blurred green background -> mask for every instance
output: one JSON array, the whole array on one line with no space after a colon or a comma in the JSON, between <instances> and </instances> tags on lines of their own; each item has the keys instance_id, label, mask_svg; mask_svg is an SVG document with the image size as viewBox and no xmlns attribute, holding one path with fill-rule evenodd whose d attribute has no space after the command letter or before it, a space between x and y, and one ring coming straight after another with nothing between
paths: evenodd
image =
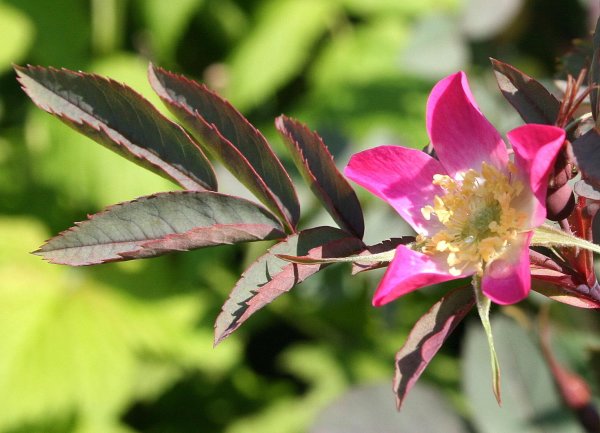
<instances>
[{"instance_id":1,"label":"blurred green background","mask_svg":"<svg viewBox=\"0 0 600 433\"><path fill-rule=\"evenodd\" d=\"M424 123L425 100L436 79L464 68L483 111L503 133L520 122L497 92L487 57L504 60L539 78L550 80L556 68L556 58L567 50L573 38L588 36L600 12L597 1L547 0L0 0L0 373L0 433L43 432L59 433L190 432L331 433L448 431L452 432L581 431L573 416L562 408L535 340L537 297L516 307L496 311L497 343L503 368L505 407L499 410L492 398L487 350L475 316L467 319L431 364L400 415L395 412L391 383L394 357L415 321L448 289L437 287L416 292L384 308L374 309L369 301L382 272L375 271L352 279L346 266L330 267L258 313L233 336L212 349L212 324L241 271L269 246L264 243L208 249L140 261L77 269L51 265L30 254L47 238L108 205L158 191L173 190L176 186L118 157L34 107L17 85L10 63L62 67L107 75L130 85L163 109L145 80L148 61L204 82L227 98L264 132L288 167L291 163L274 131L273 119L282 112L300 119L321 133L341 168L354 151L392 142L421 149L427 142ZM593 313L553 304L557 357L597 388L597 320ZM359 190L366 214L367 241L374 243L406 232L406 227L387 206ZM332 223L296 175L305 227ZM231 177L219 169L222 191L247 196Z\"/></svg>"}]
</instances>

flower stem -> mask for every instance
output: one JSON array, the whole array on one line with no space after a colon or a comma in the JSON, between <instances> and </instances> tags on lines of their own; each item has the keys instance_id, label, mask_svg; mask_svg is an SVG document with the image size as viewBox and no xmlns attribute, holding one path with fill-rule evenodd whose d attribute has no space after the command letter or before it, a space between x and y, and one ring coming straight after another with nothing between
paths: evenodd
<instances>
[{"instance_id":1,"label":"flower stem","mask_svg":"<svg viewBox=\"0 0 600 433\"><path fill-rule=\"evenodd\" d=\"M482 323L487 339L489 349L492 372L492 384L494 395L499 405L501 406L500 368L495 349L489 316L491 301L488 297L484 295L481 289L481 278L475 275L472 280L472 284L474 291L478 313Z\"/></svg>"}]
</instances>

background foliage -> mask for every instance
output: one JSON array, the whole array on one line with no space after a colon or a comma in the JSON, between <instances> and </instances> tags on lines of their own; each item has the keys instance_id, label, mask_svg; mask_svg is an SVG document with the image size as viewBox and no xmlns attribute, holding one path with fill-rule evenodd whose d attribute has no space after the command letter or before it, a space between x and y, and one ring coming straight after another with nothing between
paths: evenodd
<instances>
[{"instance_id":1,"label":"background foliage","mask_svg":"<svg viewBox=\"0 0 600 433\"><path fill-rule=\"evenodd\" d=\"M502 59L539 78L553 76L557 56L565 52L573 38L587 36L600 13L595 1L559 0L176 0L1 0L0 9L0 187L0 433L35 432L296 432L433 431L441 424L449 431L581 431L562 405L543 363L535 336L537 298L516 307L497 309L497 344L504 367L505 409L492 405L486 347L477 320L467 320L431 364L399 416L395 411L391 385L393 357L413 324L448 287L422 290L379 310L370 306L370 296L381 274L378 270L350 279L348 266L334 266L298 287L253 318L234 335L212 350L212 324L239 274L265 246L221 247L141 261L75 269L50 265L29 254L51 235L107 205L158 191L174 190L175 186L91 142L33 106L18 87L10 65L29 63L97 72L127 83L162 108L146 81L148 61L205 82L237 105L266 135L289 167L292 163L273 127L273 118L283 112L307 123L322 135L341 167L355 151L388 142L420 148L427 144L423 117L427 95L437 78L465 68L483 110L502 132L520 123L496 90L487 57ZM561 305L552 305L554 345L560 360L597 387L597 315ZM367 243L407 233L399 218L383 204L359 191L366 212ZM329 221L297 175L306 226ZM219 169L222 191L245 195L237 183Z\"/></svg>"}]
</instances>

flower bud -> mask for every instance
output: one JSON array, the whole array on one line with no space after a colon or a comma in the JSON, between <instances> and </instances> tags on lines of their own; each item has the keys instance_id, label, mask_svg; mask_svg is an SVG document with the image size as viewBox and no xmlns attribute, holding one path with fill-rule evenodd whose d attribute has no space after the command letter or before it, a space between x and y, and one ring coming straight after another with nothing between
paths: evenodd
<instances>
[{"instance_id":1,"label":"flower bud","mask_svg":"<svg viewBox=\"0 0 600 433\"><path fill-rule=\"evenodd\" d=\"M566 218L573 212L575 205L575 198L570 185L564 183L559 189L549 189L546 200L547 219L554 221L558 221Z\"/></svg>"}]
</instances>

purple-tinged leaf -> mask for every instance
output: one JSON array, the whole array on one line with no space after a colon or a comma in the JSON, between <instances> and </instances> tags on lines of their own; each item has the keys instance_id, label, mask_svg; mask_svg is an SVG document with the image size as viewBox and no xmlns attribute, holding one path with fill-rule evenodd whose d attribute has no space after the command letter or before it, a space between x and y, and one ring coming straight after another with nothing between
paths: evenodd
<instances>
[{"instance_id":1,"label":"purple-tinged leaf","mask_svg":"<svg viewBox=\"0 0 600 433\"><path fill-rule=\"evenodd\" d=\"M244 272L232 291L215 323L215 344L217 344L233 332L254 313L310 276L324 268L328 264L314 264L300 265L278 258L278 254L298 256L309 256L317 258L330 257L342 257L350 255L364 248L364 244L357 238L350 235L346 232L332 227L317 227L294 234L274 246L264 255L257 260Z\"/></svg>"},{"instance_id":2,"label":"purple-tinged leaf","mask_svg":"<svg viewBox=\"0 0 600 433\"><path fill-rule=\"evenodd\" d=\"M595 290L597 292L598 287L591 288L583 282L584 277L580 275L570 266L566 269L552 259L536 251L530 250L530 265L532 281L532 290L559 302L578 307L591 309L600 308L600 302L597 297L592 296ZM575 273L573 275L565 272ZM596 282L594 286L598 286Z\"/></svg>"},{"instance_id":3,"label":"purple-tinged leaf","mask_svg":"<svg viewBox=\"0 0 600 433\"><path fill-rule=\"evenodd\" d=\"M508 64L495 59L491 59L492 66L495 72L498 85L504 96L513 107L518 111L520 115L526 123L536 123L553 125L557 120L560 108L560 103L544 86L534 79Z\"/></svg>"},{"instance_id":4,"label":"purple-tinged leaf","mask_svg":"<svg viewBox=\"0 0 600 433\"><path fill-rule=\"evenodd\" d=\"M557 285L547 284L533 285L533 290L555 301L579 308L590 309L600 309L600 303L599 301L576 294Z\"/></svg>"},{"instance_id":5,"label":"purple-tinged leaf","mask_svg":"<svg viewBox=\"0 0 600 433\"><path fill-rule=\"evenodd\" d=\"M180 126L170 121L139 94L125 85L97 75L60 69L29 66L25 67L15 66L18 78L24 90L37 106L55 116L74 129L130 160L177 183L187 190L216 190L217 182L213 169L199 147Z\"/></svg>"},{"instance_id":6,"label":"purple-tinged leaf","mask_svg":"<svg viewBox=\"0 0 600 433\"><path fill-rule=\"evenodd\" d=\"M573 153L577 161L578 168L582 171L584 178L589 183L596 188L600 187L600 130L593 128L571 143L572 147Z\"/></svg>"},{"instance_id":7,"label":"purple-tinged leaf","mask_svg":"<svg viewBox=\"0 0 600 433\"><path fill-rule=\"evenodd\" d=\"M348 182L337 168L329 151L319 135L297 121L283 115L276 119L275 124L289 150L300 173L311 189L340 227L362 239L364 232L364 222L362 210L356 194Z\"/></svg>"},{"instance_id":8,"label":"purple-tinged leaf","mask_svg":"<svg viewBox=\"0 0 600 433\"><path fill-rule=\"evenodd\" d=\"M472 286L456 289L446 295L442 299L432 306L430 310L418 320L412 329L404 345L396 355L395 365L396 367L393 388L396 395L396 402L399 410L406 395L414 385L432 359L455 328L474 306L475 302Z\"/></svg>"},{"instance_id":9,"label":"purple-tinged leaf","mask_svg":"<svg viewBox=\"0 0 600 433\"><path fill-rule=\"evenodd\" d=\"M157 256L172 251L183 251L203 247L285 237L283 229L275 217L262 207L247 200L214 192L179 191L155 194L112 206L67 230L46 242L36 253L52 263L79 266Z\"/></svg>"},{"instance_id":10,"label":"purple-tinged leaf","mask_svg":"<svg viewBox=\"0 0 600 433\"><path fill-rule=\"evenodd\" d=\"M216 156L261 202L282 219L288 229L294 232L300 215L300 207L292 181L262 134L240 113L226 101L203 85L150 64L149 79L152 87L167 106L189 129L205 148Z\"/></svg>"}]
</instances>

